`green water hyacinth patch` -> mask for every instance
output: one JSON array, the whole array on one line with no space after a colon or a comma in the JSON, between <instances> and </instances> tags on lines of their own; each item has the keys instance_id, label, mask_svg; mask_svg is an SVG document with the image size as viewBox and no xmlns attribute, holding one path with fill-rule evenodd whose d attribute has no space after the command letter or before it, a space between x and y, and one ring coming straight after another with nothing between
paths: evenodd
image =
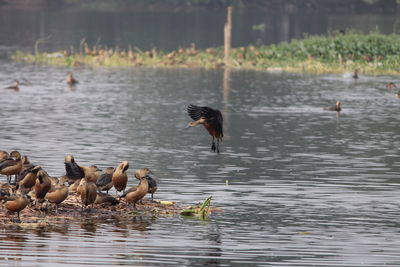
<instances>
[{"instance_id":1,"label":"green water hyacinth patch","mask_svg":"<svg viewBox=\"0 0 400 267\"><path fill-rule=\"evenodd\" d=\"M70 51L40 52L36 48L34 53L19 51L14 52L11 58L15 61L39 64L74 67L79 66L102 67L157 67L180 68L216 68L249 69L274 72L279 72L330 73L338 73L351 72L358 68L359 73L372 75L385 74L400 75L400 35L396 34L386 35L376 32L364 34L354 32L344 33L336 32L326 36L306 36L302 39L297 39L275 45L261 46L252 46L233 48L230 52L229 63L224 63L223 47L209 48L201 50L193 46L189 48L181 48L168 52L156 50L142 51L137 48L131 48L127 50L113 49L97 46L90 48L87 44L76 53Z\"/></svg>"}]
</instances>

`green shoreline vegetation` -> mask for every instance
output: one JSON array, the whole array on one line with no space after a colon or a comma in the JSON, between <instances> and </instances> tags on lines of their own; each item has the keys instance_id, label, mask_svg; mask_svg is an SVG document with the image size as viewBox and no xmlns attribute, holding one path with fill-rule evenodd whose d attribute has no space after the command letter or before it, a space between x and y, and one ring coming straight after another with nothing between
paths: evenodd
<instances>
[{"instance_id":1,"label":"green shoreline vegetation","mask_svg":"<svg viewBox=\"0 0 400 267\"><path fill-rule=\"evenodd\" d=\"M49 65L75 67L79 66L102 67L167 67L190 68L218 68L225 67L235 69L248 69L275 72L279 71L313 73L317 74L326 73L340 73L351 72L358 68L360 73L371 75L385 74L390 75L400 75L400 35L396 34L385 35L377 32L366 34L352 32L344 33L336 32L326 36L306 36L302 39L294 40L275 45L232 48L230 54L230 63L225 66L223 47L209 48L200 51L193 45L189 48L182 48L169 52L159 51L155 49L148 51L142 51L137 48L125 50L104 48L97 46L90 48L87 43L83 42L78 52L68 51L59 51L51 53L40 53L37 48L38 42L35 48L35 53L17 51L10 56L14 61Z\"/></svg>"}]
</instances>

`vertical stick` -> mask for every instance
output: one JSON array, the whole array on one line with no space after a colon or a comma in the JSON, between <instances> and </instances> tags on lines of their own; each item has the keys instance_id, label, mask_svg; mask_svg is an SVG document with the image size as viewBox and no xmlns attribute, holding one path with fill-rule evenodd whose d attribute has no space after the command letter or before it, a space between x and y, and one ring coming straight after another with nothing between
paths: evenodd
<instances>
[{"instance_id":1,"label":"vertical stick","mask_svg":"<svg viewBox=\"0 0 400 267\"><path fill-rule=\"evenodd\" d=\"M224 68L223 77L223 87L222 85L223 91L223 107L222 111L224 120L224 133L225 133L224 139L227 140L229 139L229 135L225 134L228 133L229 131L230 124L229 113L229 108L231 84L231 69L227 67L228 68Z\"/></svg>"},{"instance_id":2,"label":"vertical stick","mask_svg":"<svg viewBox=\"0 0 400 267\"><path fill-rule=\"evenodd\" d=\"M227 21L225 25L224 26L224 60L225 66L229 66L230 62L230 58L231 40L232 20L232 8L230 5L227 9Z\"/></svg>"}]
</instances>

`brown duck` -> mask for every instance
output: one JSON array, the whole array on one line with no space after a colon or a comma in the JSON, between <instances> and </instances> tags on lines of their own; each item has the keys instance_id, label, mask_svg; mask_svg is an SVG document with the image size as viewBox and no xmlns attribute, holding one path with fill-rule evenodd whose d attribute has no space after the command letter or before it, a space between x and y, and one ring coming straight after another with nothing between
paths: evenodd
<instances>
[{"instance_id":1,"label":"brown duck","mask_svg":"<svg viewBox=\"0 0 400 267\"><path fill-rule=\"evenodd\" d=\"M398 87L392 82L390 82L385 85L386 89L393 89Z\"/></svg>"},{"instance_id":2,"label":"brown duck","mask_svg":"<svg viewBox=\"0 0 400 267\"><path fill-rule=\"evenodd\" d=\"M187 111L189 115L194 121L188 123L187 128L196 126L202 123L212 137L212 144L211 149L214 153L216 150L219 154L219 142L222 141L223 135L223 118L221 113L219 110L210 108L205 106L198 106L190 104L187 108ZM215 145L215 139L217 139L217 145Z\"/></svg>"},{"instance_id":3,"label":"brown duck","mask_svg":"<svg viewBox=\"0 0 400 267\"><path fill-rule=\"evenodd\" d=\"M45 198L46 194L50 191L52 184L51 186L51 181L48 176L47 172L46 172L43 170L39 170L37 174L37 177L34 188L36 200L36 205L37 203L37 201L41 201Z\"/></svg>"},{"instance_id":4,"label":"brown duck","mask_svg":"<svg viewBox=\"0 0 400 267\"><path fill-rule=\"evenodd\" d=\"M28 189L32 188L35 184L36 183L37 175L38 171L41 170L41 166L37 165L39 166L32 166L23 170L18 176L17 179L17 183L16 188L24 189Z\"/></svg>"},{"instance_id":5,"label":"brown duck","mask_svg":"<svg viewBox=\"0 0 400 267\"><path fill-rule=\"evenodd\" d=\"M90 167L82 166L80 166L84 173L84 178L85 178L87 182L91 182L96 183L96 182L99 177L101 173L99 168L95 165L91 165Z\"/></svg>"},{"instance_id":6,"label":"brown duck","mask_svg":"<svg viewBox=\"0 0 400 267\"><path fill-rule=\"evenodd\" d=\"M112 177L115 170L113 167L109 167L105 169L104 173L102 173L98 179L97 178L96 184L100 191L106 191L107 195L108 193L108 192L112 187L113 186Z\"/></svg>"},{"instance_id":7,"label":"brown duck","mask_svg":"<svg viewBox=\"0 0 400 267\"><path fill-rule=\"evenodd\" d=\"M134 175L139 181L140 179L140 178L144 177L147 179L149 187L148 193L151 193L152 199L153 201L153 195L157 190L157 184L156 180L152 178L152 177L148 175L153 173L147 168L141 168L143 169L136 170Z\"/></svg>"},{"instance_id":8,"label":"brown duck","mask_svg":"<svg viewBox=\"0 0 400 267\"><path fill-rule=\"evenodd\" d=\"M68 187L63 184L59 184L53 188L46 194L45 198L51 203L52 203L56 205L56 212L58 215L58 205L64 201L68 196L68 191L69 193Z\"/></svg>"},{"instance_id":9,"label":"brown duck","mask_svg":"<svg viewBox=\"0 0 400 267\"><path fill-rule=\"evenodd\" d=\"M149 187L148 191L151 195L152 202L154 200L153 195L157 190L157 181L148 175L149 174L153 173L147 168L141 168L143 169L136 170L134 174L137 179L140 180L141 176L142 177L146 178ZM124 194L120 197L125 197L128 193L133 192L137 189L138 186L133 186L124 192Z\"/></svg>"},{"instance_id":10,"label":"brown duck","mask_svg":"<svg viewBox=\"0 0 400 267\"><path fill-rule=\"evenodd\" d=\"M358 79L359 78L358 74L359 70L357 69L355 69L352 76L353 79Z\"/></svg>"},{"instance_id":11,"label":"brown duck","mask_svg":"<svg viewBox=\"0 0 400 267\"><path fill-rule=\"evenodd\" d=\"M78 187L77 191L81 198L82 206L82 210L89 205L94 203L96 199L97 195L97 188L95 184L91 182L88 182L84 179L82 179Z\"/></svg>"},{"instance_id":12,"label":"brown duck","mask_svg":"<svg viewBox=\"0 0 400 267\"><path fill-rule=\"evenodd\" d=\"M105 204L115 205L119 204L119 201L111 195L99 192L98 191L94 204Z\"/></svg>"},{"instance_id":13,"label":"brown duck","mask_svg":"<svg viewBox=\"0 0 400 267\"><path fill-rule=\"evenodd\" d=\"M9 158L9 153L5 151L0 151L0 162L2 162L4 160Z\"/></svg>"},{"instance_id":14,"label":"brown duck","mask_svg":"<svg viewBox=\"0 0 400 267\"><path fill-rule=\"evenodd\" d=\"M22 211L30 202L29 196L23 194L17 193L19 194L9 197L5 203L5 205L6 209L10 212L17 212L18 220L20 220L20 211Z\"/></svg>"},{"instance_id":15,"label":"brown duck","mask_svg":"<svg viewBox=\"0 0 400 267\"><path fill-rule=\"evenodd\" d=\"M140 200L147 194L148 190L148 183L146 178L145 177L141 177L140 179L140 183L136 189L136 190L127 194L126 195L126 201L129 203L133 203L134 208L136 209L136 203Z\"/></svg>"},{"instance_id":16,"label":"brown duck","mask_svg":"<svg viewBox=\"0 0 400 267\"><path fill-rule=\"evenodd\" d=\"M71 71L67 73L67 77L66 79L67 85L71 87L77 84L79 82L76 79L75 80Z\"/></svg>"},{"instance_id":17,"label":"brown duck","mask_svg":"<svg viewBox=\"0 0 400 267\"><path fill-rule=\"evenodd\" d=\"M16 79L12 85L5 88L6 89L11 89L17 91L19 90L19 81L17 80Z\"/></svg>"},{"instance_id":18,"label":"brown duck","mask_svg":"<svg viewBox=\"0 0 400 267\"><path fill-rule=\"evenodd\" d=\"M123 161L122 163L118 165L118 166L115 170L112 176L112 181L113 185L117 191L117 192L125 190L125 189L127 185L128 178L126 173L127 169L128 171L129 165L128 161Z\"/></svg>"},{"instance_id":19,"label":"brown duck","mask_svg":"<svg viewBox=\"0 0 400 267\"><path fill-rule=\"evenodd\" d=\"M324 108L324 110L335 111L340 112L341 110L341 102L339 101L337 101L335 105L335 106Z\"/></svg>"},{"instance_id":20,"label":"brown duck","mask_svg":"<svg viewBox=\"0 0 400 267\"><path fill-rule=\"evenodd\" d=\"M7 176L9 184L11 181L11 175L16 175L20 173L23 165L21 159L21 154L17 151L12 151L9 158L4 160L0 163L0 174L5 175Z\"/></svg>"}]
</instances>

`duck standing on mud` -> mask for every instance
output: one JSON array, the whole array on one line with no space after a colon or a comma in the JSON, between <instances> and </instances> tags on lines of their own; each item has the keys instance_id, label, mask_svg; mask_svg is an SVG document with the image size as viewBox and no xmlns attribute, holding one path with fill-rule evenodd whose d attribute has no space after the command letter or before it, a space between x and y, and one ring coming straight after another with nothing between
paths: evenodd
<instances>
[{"instance_id":1,"label":"duck standing on mud","mask_svg":"<svg viewBox=\"0 0 400 267\"><path fill-rule=\"evenodd\" d=\"M8 183L11 183L11 176L14 175L18 175L21 171L23 166L21 158L21 154L17 151L13 151L10 153L10 157L0 162L0 174L8 176L7 177ZM15 179L16 181L16 176Z\"/></svg>"},{"instance_id":2,"label":"duck standing on mud","mask_svg":"<svg viewBox=\"0 0 400 267\"><path fill-rule=\"evenodd\" d=\"M115 170L113 167L107 167L105 170L96 181L96 185L100 191L106 191L107 195L108 193L108 192L112 187L113 186L112 177Z\"/></svg>"},{"instance_id":3,"label":"duck standing on mud","mask_svg":"<svg viewBox=\"0 0 400 267\"><path fill-rule=\"evenodd\" d=\"M85 175L84 171L75 161L74 157L71 155L66 155L64 161L66 172L66 176L67 176L69 181L67 182L70 184L77 180L81 179L81 178L85 177Z\"/></svg>"},{"instance_id":4,"label":"duck standing on mud","mask_svg":"<svg viewBox=\"0 0 400 267\"><path fill-rule=\"evenodd\" d=\"M194 121L188 123L187 128L196 126L202 123L212 137L212 143L211 150L214 152L220 153L219 146L219 142L222 141L223 135L223 118L221 113L219 110L210 108L205 106L198 106L190 104L187 109L188 114ZM217 145L215 145L215 137L217 140Z\"/></svg>"},{"instance_id":5,"label":"duck standing on mud","mask_svg":"<svg viewBox=\"0 0 400 267\"><path fill-rule=\"evenodd\" d=\"M123 161L122 163L118 165L118 166L115 170L112 176L112 181L113 185L117 192L122 191L124 191L127 185L128 179L126 172L128 170L129 166L129 165L128 161Z\"/></svg>"},{"instance_id":6,"label":"duck standing on mud","mask_svg":"<svg viewBox=\"0 0 400 267\"><path fill-rule=\"evenodd\" d=\"M157 183L155 179L148 175L153 173L147 168L143 168L138 170L137 169L134 173L134 176L140 181L142 177L146 178L146 179L148 183L148 193L152 194L151 195L151 199L152 201L154 200L153 196L154 194L157 190ZM120 196L122 197L126 197L127 194L133 192L137 190L138 186L134 186L123 192L125 193Z\"/></svg>"},{"instance_id":7,"label":"duck standing on mud","mask_svg":"<svg viewBox=\"0 0 400 267\"><path fill-rule=\"evenodd\" d=\"M24 194L22 194L19 192L16 193L18 194L9 197L6 199L5 206L8 211L12 213L15 212L17 212L18 219L17 222L20 222L20 211L22 211L30 202L30 197Z\"/></svg>"}]
</instances>

